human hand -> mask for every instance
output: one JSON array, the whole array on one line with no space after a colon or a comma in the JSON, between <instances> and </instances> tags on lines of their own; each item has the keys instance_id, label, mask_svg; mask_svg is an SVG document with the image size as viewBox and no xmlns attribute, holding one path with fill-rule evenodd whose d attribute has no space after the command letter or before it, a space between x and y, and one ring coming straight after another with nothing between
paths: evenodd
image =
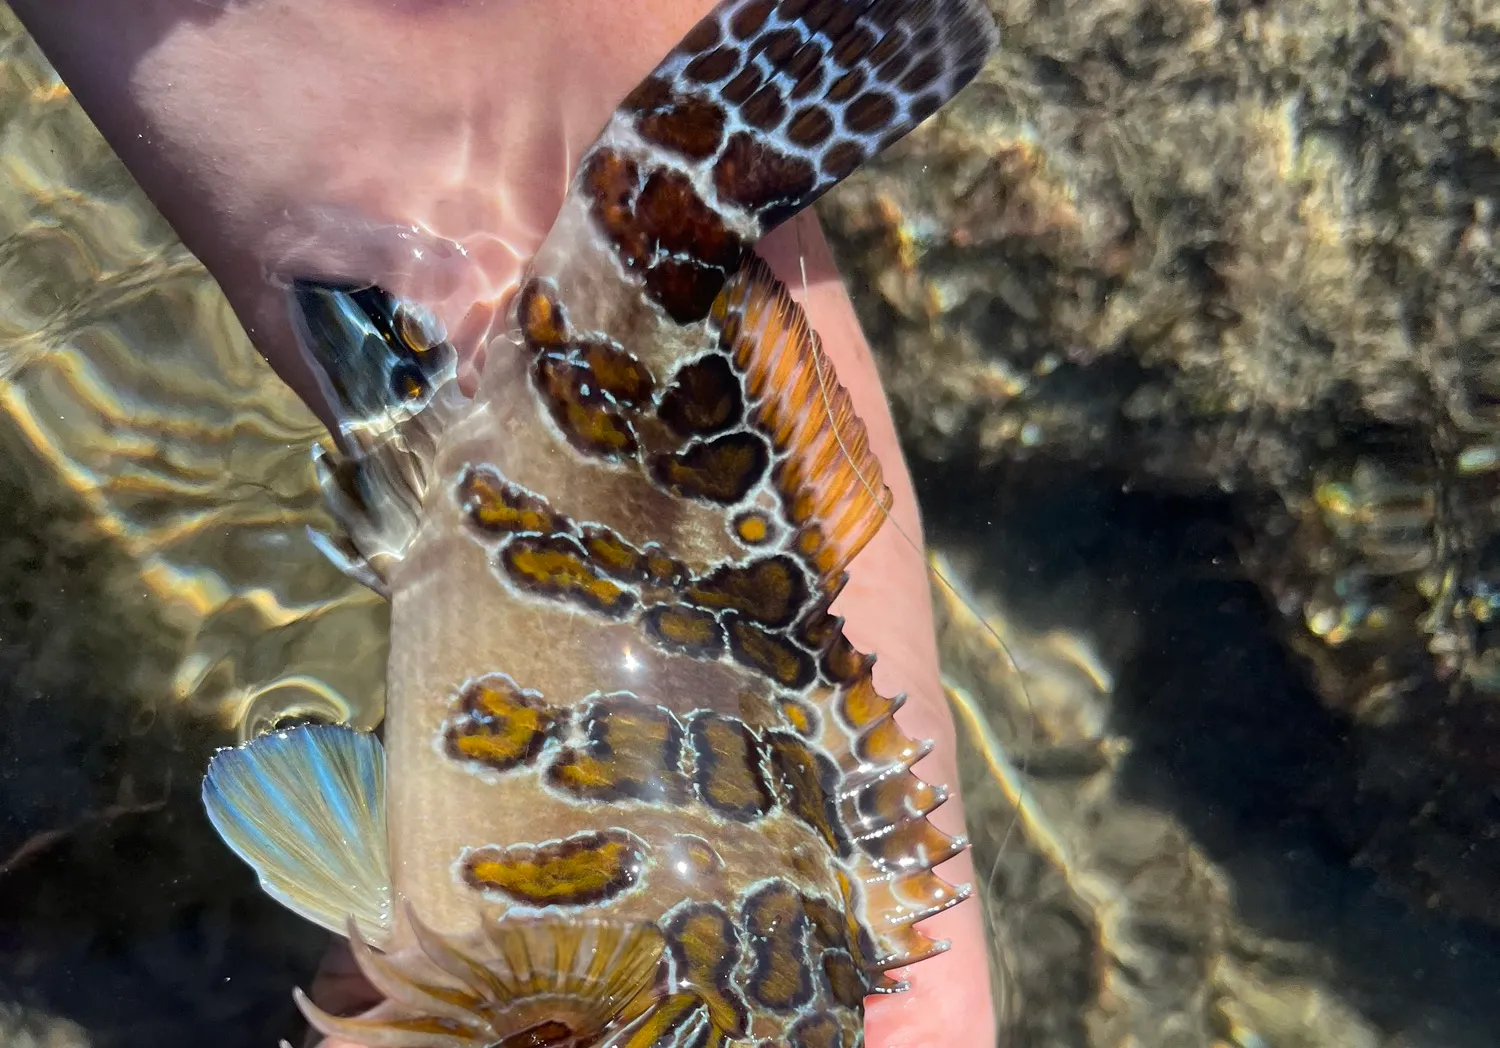
<instances>
[{"instance_id":1,"label":"human hand","mask_svg":"<svg viewBox=\"0 0 1500 1048\"><path fill-rule=\"evenodd\" d=\"M710 6L712 0L518 3L495 0L249 0L219 10L196 0L14 0L15 6L102 130L194 251L210 268L268 360L316 408L323 408L287 320L281 279L296 273L365 277L434 309L469 362L477 356L528 255L547 232L575 160L619 100ZM851 580L836 607L855 646L880 654L875 681L884 694L909 693L899 719L909 735L934 738L936 748L915 770L931 783L956 784L953 726L943 702L916 503L874 364L817 223L808 215L771 234L760 250L800 299L865 423L894 495L892 518L851 566ZM911 981L910 992L870 1000L866 1041L873 1046L989 1048L995 1036L980 910L969 902L924 922L924 932L952 941L952 951L893 974ZM343 953L327 964L313 995L329 1010L348 1011L371 1000ZM957 793L932 821L950 834L963 832ZM955 884L971 879L966 853L939 868Z\"/></svg>"}]
</instances>

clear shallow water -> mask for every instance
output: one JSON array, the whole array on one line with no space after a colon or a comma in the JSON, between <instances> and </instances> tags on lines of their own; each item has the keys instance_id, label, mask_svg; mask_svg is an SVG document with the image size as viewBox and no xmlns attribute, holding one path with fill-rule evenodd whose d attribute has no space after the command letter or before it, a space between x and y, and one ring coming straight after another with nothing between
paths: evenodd
<instances>
[{"instance_id":1,"label":"clear shallow water","mask_svg":"<svg viewBox=\"0 0 1500 1048\"><path fill-rule=\"evenodd\" d=\"M306 455L320 428L255 355L212 284L139 193L4 10L0 12L0 506L6 516L0 558L8 594L0 627L0 1044L268 1044L295 1028L286 989L306 981L324 940L264 900L196 812L197 776L208 748L286 713L317 708L367 724L379 719L385 621L380 602L329 569L301 536L306 523L321 523ZM964 781L1013 1045L1448 1046L1490 1045L1499 1023L1500 945L1485 927L1402 901L1318 815L1359 788L1344 741L1347 724L1321 707L1260 594L1242 579L1214 506L1122 493L1117 479L1036 467L1019 479L918 455L915 464L937 550L962 596L938 587L945 666L965 747ZM1017 276L997 277L1015 331L1032 326L1039 309ZM945 390L883 348L892 389ZM881 286L887 304L909 292L926 309L951 305L908 271L908 287ZM1002 401L1025 384L1016 375L984 372L976 386ZM941 405L916 426L941 427L956 408ZM955 366L950 400L977 388ZM1058 430L1082 417L1076 404L1059 404ZM848 260L853 284L871 294L857 255ZM982 272L961 280L963 295L985 286ZM1014 150L1009 162L1039 164L1034 151Z\"/></svg>"}]
</instances>

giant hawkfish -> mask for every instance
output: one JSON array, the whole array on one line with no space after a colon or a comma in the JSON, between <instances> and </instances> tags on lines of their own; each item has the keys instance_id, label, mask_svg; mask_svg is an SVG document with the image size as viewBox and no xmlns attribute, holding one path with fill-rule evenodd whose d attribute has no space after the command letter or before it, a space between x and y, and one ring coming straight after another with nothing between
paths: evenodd
<instances>
[{"instance_id":1,"label":"giant hawkfish","mask_svg":"<svg viewBox=\"0 0 1500 1048\"><path fill-rule=\"evenodd\" d=\"M392 640L383 740L345 726L304 724L216 754L203 788L217 830L285 906L349 938L357 964L386 1000L360 1018L339 1018L297 998L317 1030L375 1048L791 1045L848 1048L862 1044L865 996L901 988L885 973L943 949L913 926L965 897L932 870L965 847L926 819L945 796L909 770L927 749L906 736L831 608L850 562L886 519L889 497L860 421L797 302L752 251L754 243L933 113L975 75L998 39L979 0L725 0L624 99L579 164L554 226L524 273L513 304L514 337L492 341L473 396L460 393L456 350L422 309L373 286L298 280L292 307L337 414L339 452L318 456L319 479L345 536L323 543L345 568L390 597Z\"/></svg>"}]
</instances>

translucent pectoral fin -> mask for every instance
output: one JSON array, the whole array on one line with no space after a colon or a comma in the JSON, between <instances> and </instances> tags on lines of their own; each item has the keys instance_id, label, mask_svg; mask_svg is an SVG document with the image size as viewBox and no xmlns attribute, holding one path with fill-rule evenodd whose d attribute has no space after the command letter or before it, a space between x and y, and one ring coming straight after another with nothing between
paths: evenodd
<instances>
[{"instance_id":1,"label":"translucent pectoral fin","mask_svg":"<svg viewBox=\"0 0 1500 1048\"><path fill-rule=\"evenodd\" d=\"M321 1032L373 1048L472 1048L477 1045L573 1046L598 1044L615 1029L623 1029L651 1004L651 990L664 948L661 934L653 925L622 922L486 918L477 934L454 938L425 927L410 911L406 912L418 949L406 955L382 955L355 933L350 935L356 964L388 1000L365 1016L347 1019L327 1014L299 992L298 1002L311 1025Z\"/></svg>"},{"instance_id":2,"label":"translucent pectoral fin","mask_svg":"<svg viewBox=\"0 0 1500 1048\"><path fill-rule=\"evenodd\" d=\"M315 450L315 467L327 507L348 537L319 545L344 572L382 592L388 571L401 559L417 528L439 438L463 400L457 388L457 352L434 318L418 305L398 299L378 286L347 286L300 279L292 284L290 299L293 318L335 420L340 456Z\"/></svg>"},{"instance_id":3,"label":"translucent pectoral fin","mask_svg":"<svg viewBox=\"0 0 1500 1048\"><path fill-rule=\"evenodd\" d=\"M210 763L201 792L208 816L224 841L255 870L265 891L299 915L341 935L351 917L382 940L391 933L391 886L385 818L385 761L383 748L376 737L343 726L312 725L264 735L238 747L219 751Z\"/></svg>"}]
</instances>

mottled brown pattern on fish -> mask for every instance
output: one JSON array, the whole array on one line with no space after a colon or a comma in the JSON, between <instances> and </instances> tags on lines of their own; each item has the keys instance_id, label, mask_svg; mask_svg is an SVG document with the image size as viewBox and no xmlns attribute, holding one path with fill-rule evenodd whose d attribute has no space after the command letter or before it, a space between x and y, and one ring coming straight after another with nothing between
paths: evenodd
<instances>
[{"instance_id":1,"label":"mottled brown pattern on fish","mask_svg":"<svg viewBox=\"0 0 1500 1048\"><path fill-rule=\"evenodd\" d=\"M842 1029L838 1022L829 1015L812 1015L799 1020L792 1028L787 1039L788 1048L844 1048L845 1043Z\"/></svg>"},{"instance_id":2,"label":"mottled brown pattern on fish","mask_svg":"<svg viewBox=\"0 0 1500 1048\"><path fill-rule=\"evenodd\" d=\"M688 732L694 755L694 785L699 798L718 813L740 821L751 821L768 813L775 803L771 785L766 776L760 744L753 731L740 719L703 711L690 721Z\"/></svg>"},{"instance_id":3,"label":"mottled brown pattern on fish","mask_svg":"<svg viewBox=\"0 0 1500 1048\"><path fill-rule=\"evenodd\" d=\"M807 955L807 940L810 924L798 891L787 881L775 880L758 888L746 898L741 907L741 922L747 933L753 960L746 982L746 991L750 998L772 1012L795 1012L812 999L815 987Z\"/></svg>"},{"instance_id":4,"label":"mottled brown pattern on fish","mask_svg":"<svg viewBox=\"0 0 1500 1048\"><path fill-rule=\"evenodd\" d=\"M695 903L684 905L672 911L662 925L668 951L674 962L674 980L677 985L692 987L705 1003L716 1027L733 1037L743 1036L747 1021L746 1004L732 977L741 960L741 934L734 921L724 908L712 903Z\"/></svg>"},{"instance_id":5,"label":"mottled brown pattern on fish","mask_svg":"<svg viewBox=\"0 0 1500 1048\"><path fill-rule=\"evenodd\" d=\"M499 894L518 904L536 907L575 907L606 902L638 885L646 857L645 843L627 830L613 829L584 831L564 839L536 844L513 844L505 847L487 846L474 849L461 858L462 877L477 891Z\"/></svg>"},{"instance_id":6,"label":"mottled brown pattern on fish","mask_svg":"<svg viewBox=\"0 0 1500 1048\"><path fill-rule=\"evenodd\" d=\"M499 534L514 533L560 534L572 531L571 521L551 511L545 499L508 482L499 472L491 467L481 466L466 470L459 482L457 497L473 523L478 529Z\"/></svg>"},{"instance_id":7,"label":"mottled brown pattern on fish","mask_svg":"<svg viewBox=\"0 0 1500 1048\"><path fill-rule=\"evenodd\" d=\"M729 633L730 649L737 662L761 674L785 689L800 690L812 682L817 671L811 655L781 635L769 631L747 620L738 613L728 612L723 617Z\"/></svg>"},{"instance_id":8,"label":"mottled brown pattern on fish","mask_svg":"<svg viewBox=\"0 0 1500 1048\"><path fill-rule=\"evenodd\" d=\"M668 491L681 496L726 505L736 505L747 496L766 472L770 459L766 442L759 436L742 431L723 435L707 441L693 441L683 451L655 456L651 462L652 474Z\"/></svg>"},{"instance_id":9,"label":"mottled brown pattern on fish","mask_svg":"<svg viewBox=\"0 0 1500 1048\"><path fill-rule=\"evenodd\" d=\"M499 560L506 577L521 590L540 596L568 601L615 618L623 617L631 612L637 601L632 593L609 578L593 564L581 544L569 535L520 535L510 540L500 551Z\"/></svg>"},{"instance_id":10,"label":"mottled brown pattern on fish","mask_svg":"<svg viewBox=\"0 0 1500 1048\"><path fill-rule=\"evenodd\" d=\"M567 711L548 706L537 692L522 689L504 674L491 674L468 685L455 697L452 711L444 726L445 749L455 760L471 761L495 771L506 772L535 761L548 741L567 717Z\"/></svg>"},{"instance_id":11,"label":"mottled brown pattern on fish","mask_svg":"<svg viewBox=\"0 0 1500 1048\"><path fill-rule=\"evenodd\" d=\"M798 306L748 249L761 233L803 207L912 125L973 72L994 35L972 0L729 0L703 21L621 106L581 163L556 225L530 266L514 308L522 346L493 345L474 411L454 427L435 468L456 487L422 504L424 569L409 585L426 611L459 591L462 620L412 659L406 701L444 671L480 678L495 669L545 696L532 703L442 706L437 717L396 715L404 732L423 727L422 774L451 786L474 821L461 845L492 861L488 896L583 893L632 869L636 880L579 914L648 922L667 934L673 979L623 1041L633 1048L719 1048L727 1039L811 1048L854 1048L863 994L894 987L880 972L936 950L912 925L962 896L929 870L958 845L924 820L940 798L906 769L926 751L895 726L896 703L873 692L869 659L849 645L829 608L850 562L883 522L890 501L866 433ZM399 828L452 880L454 829L407 822ZM568 852L559 844L617 832L634 836ZM449 735L480 739L477 754L449 749ZM428 879L423 902L446 899Z\"/></svg>"},{"instance_id":12,"label":"mottled brown pattern on fish","mask_svg":"<svg viewBox=\"0 0 1500 1048\"><path fill-rule=\"evenodd\" d=\"M701 580L687 587L686 596L700 606L717 610L733 610L758 623L773 628L788 626L807 606L808 588L804 572L789 556L778 555L756 559L747 564L721 566Z\"/></svg>"},{"instance_id":13,"label":"mottled brown pattern on fish","mask_svg":"<svg viewBox=\"0 0 1500 1048\"><path fill-rule=\"evenodd\" d=\"M679 803L686 796L688 783L680 768L683 739L682 726L671 711L622 692L591 700L580 719L584 740L581 746L566 746L545 770L548 783L562 792L590 800L633 800L651 803Z\"/></svg>"}]
</instances>

